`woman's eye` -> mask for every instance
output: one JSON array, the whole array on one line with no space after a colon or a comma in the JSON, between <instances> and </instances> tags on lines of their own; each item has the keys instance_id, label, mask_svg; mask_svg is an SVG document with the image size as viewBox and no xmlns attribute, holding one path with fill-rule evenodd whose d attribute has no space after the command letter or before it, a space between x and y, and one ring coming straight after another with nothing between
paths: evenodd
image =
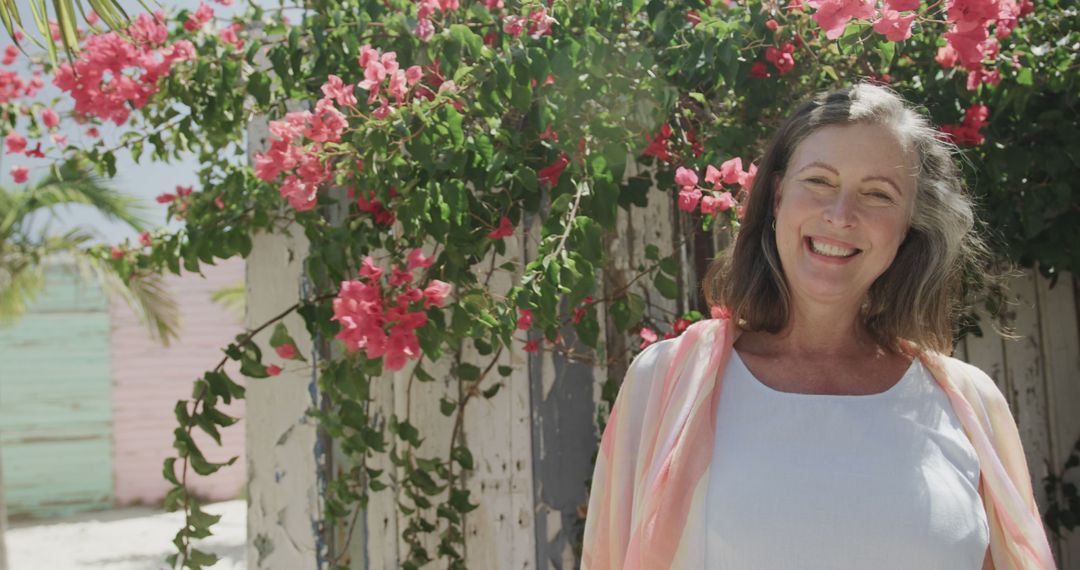
<instances>
[{"instance_id":1,"label":"woman's eye","mask_svg":"<svg viewBox=\"0 0 1080 570\"><path fill-rule=\"evenodd\" d=\"M888 194L883 192L872 192L867 194L875 199L882 200L891 202L893 201L892 197Z\"/></svg>"},{"instance_id":2,"label":"woman's eye","mask_svg":"<svg viewBox=\"0 0 1080 570\"><path fill-rule=\"evenodd\" d=\"M807 183L808 182L815 184L829 185L827 180L824 179L819 177L817 177L813 178L807 179Z\"/></svg>"}]
</instances>

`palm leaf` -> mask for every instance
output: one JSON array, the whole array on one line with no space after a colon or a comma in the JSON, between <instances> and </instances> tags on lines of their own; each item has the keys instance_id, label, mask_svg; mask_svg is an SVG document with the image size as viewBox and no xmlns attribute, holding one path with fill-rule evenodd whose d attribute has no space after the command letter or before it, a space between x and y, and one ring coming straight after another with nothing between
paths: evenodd
<instances>
[{"instance_id":1,"label":"palm leaf","mask_svg":"<svg viewBox=\"0 0 1080 570\"><path fill-rule=\"evenodd\" d=\"M122 298L149 330L151 337L166 346L179 336L180 316L179 308L169 292L160 274L148 274L136 275L126 282L113 270L111 265L83 249L79 249L75 253L74 260L83 272L90 272L102 286L106 293Z\"/></svg>"},{"instance_id":2,"label":"palm leaf","mask_svg":"<svg viewBox=\"0 0 1080 570\"><path fill-rule=\"evenodd\" d=\"M96 175L81 163L69 162L53 170L30 189L15 192L0 190L0 241L17 231L36 210L47 209L54 214L56 206L69 205L87 205L111 220L122 222L137 231L144 231L148 225L145 206L136 198L125 194L108 185L104 179Z\"/></svg>"},{"instance_id":3,"label":"palm leaf","mask_svg":"<svg viewBox=\"0 0 1080 570\"><path fill-rule=\"evenodd\" d=\"M51 5L45 0L30 0L26 2L32 15L37 34L30 34L23 23L18 0L0 0L0 20L8 36L14 40L16 30L23 32L32 41L46 49L53 64L57 63L57 43L53 38L48 25L50 19L55 20L59 29L60 43L69 58L79 51L76 9L82 20L86 21L86 11L82 1L68 0L52 0ZM131 22L130 18L118 0L86 0L109 29L118 30L125 28ZM152 12L143 0L138 0L140 5L148 12Z\"/></svg>"},{"instance_id":4,"label":"palm leaf","mask_svg":"<svg viewBox=\"0 0 1080 570\"><path fill-rule=\"evenodd\" d=\"M224 306L237 317L243 317L245 311L246 299L246 284L242 281L216 290L211 293L211 300Z\"/></svg>"}]
</instances>

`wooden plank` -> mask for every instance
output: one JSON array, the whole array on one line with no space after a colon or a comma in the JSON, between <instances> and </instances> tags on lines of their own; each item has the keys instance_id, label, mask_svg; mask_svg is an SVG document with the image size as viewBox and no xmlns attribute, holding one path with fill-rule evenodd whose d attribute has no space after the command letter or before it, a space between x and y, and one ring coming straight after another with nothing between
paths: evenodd
<instances>
[{"instance_id":1,"label":"wooden plank","mask_svg":"<svg viewBox=\"0 0 1080 570\"><path fill-rule=\"evenodd\" d=\"M1062 274L1055 287L1050 288L1048 280L1040 276L1037 281L1043 356L1046 364L1047 396L1050 405L1049 410L1052 447L1052 469L1059 474L1074 445L1080 436L1080 416L1077 412L1080 407L1080 323L1078 319L1075 281L1071 274ZM1075 531L1066 534L1059 542L1060 553L1059 564L1060 568L1080 568L1080 531ZM1080 486L1080 469L1075 468L1066 474L1065 480ZM1035 485L1042 486L1036 480Z\"/></svg>"},{"instance_id":2,"label":"wooden plank","mask_svg":"<svg viewBox=\"0 0 1080 570\"><path fill-rule=\"evenodd\" d=\"M6 364L0 369L0 443L8 513L12 518L61 516L82 510L102 509L112 504L111 434L109 324L105 295L95 283L83 283L76 273L61 264L46 269L46 288L14 327L0 329L0 360Z\"/></svg>"},{"instance_id":3,"label":"wooden plank","mask_svg":"<svg viewBox=\"0 0 1080 570\"><path fill-rule=\"evenodd\" d=\"M311 364L312 344L300 317L294 313L282 321L294 334L298 351L308 357L308 363L290 361L279 376L269 379L247 381L246 406L247 425L245 451L247 456L248 524L247 558L249 569L287 568L291 570L316 570L325 545L319 531L322 518L322 504L320 479L322 455L317 442L317 426L306 414L316 404L315 377ZM291 234L255 235L247 266L247 312L245 320L248 329L260 325L298 301L302 285L302 267L308 245L303 232L293 224ZM268 330L256 337L264 354L273 355L268 343L270 334Z\"/></svg>"},{"instance_id":4,"label":"wooden plank","mask_svg":"<svg viewBox=\"0 0 1080 570\"><path fill-rule=\"evenodd\" d=\"M1042 351L1041 325L1038 310L1038 297L1034 274L1027 270L1024 275L1009 280L1009 289L1017 298L1013 321L1018 340L1005 343L1005 369L1009 378L1012 400L1016 403L1015 415L1032 479L1036 498L1041 508L1045 507L1045 491L1040 483L1047 474L1047 462L1053 462L1052 444L1050 438L1048 408Z\"/></svg>"},{"instance_id":5,"label":"wooden plank","mask_svg":"<svg viewBox=\"0 0 1080 570\"><path fill-rule=\"evenodd\" d=\"M512 367L511 376L501 377L494 367L480 386L484 390L496 384L503 385L493 398L473 397L465 411L464 440L471 450L476 461L475 470L467 476L466 486L478 508L465 516L466 567L473 568L535 569L536 544L533 532L532 437L528 373L529 355L522 350L525 335L519 331L511 350L504 349L496 365ZM496 267L489 284L493 291L504 292L520 280L522 269L528 261L526 254L528 243L538 237L538 220L528 215L521 225L528 228L528 233L521 231L504 240L506 248L505 256L493 253L476 267L485 276L488 268ZM484 369L492 356L480 356L471 343L467 343L462 358ZM508 272L497 267L508 261L519 263L515 272Z\"/></svg>"}]
</instances>

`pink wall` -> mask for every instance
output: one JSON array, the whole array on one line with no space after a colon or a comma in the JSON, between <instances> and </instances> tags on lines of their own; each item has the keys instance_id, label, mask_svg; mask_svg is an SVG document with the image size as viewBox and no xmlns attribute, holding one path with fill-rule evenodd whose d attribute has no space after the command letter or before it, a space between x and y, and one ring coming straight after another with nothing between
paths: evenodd
<instances>
[{"instance_id":1,"label":"pink wall","mask_svg":"<svg viewBox=\"0 0 1080 570\"><path fill-rule=\"evenodd\" d=\"M168 277L166 283L179 306L182 320L179 339L166 348L149 339L147 330L122 300L110 302L112 337L113 466L115 498L118 505L137 503L160 503L169 487L162 475L163 460L174 454L172 433L177 424L173 411L177 400L191 398L193 381L218 363L223 356L222 350L242 329L242 319L220 304L211 301L211 292L244 281L244 261L236 259L203 268L205 277L195 274ZM199 429L194 432L199 447L210 461L221 461L233 456L240 456L235 463L208 477L188 473L188 483L198 496L214 500L232 499L239 495L245 483L244 424L243 420L222 430L222 447ZM243 401L220 409L233 417L243 417ZM240 378L235 367L226 367L230 377L239 382Z\"/></svg>"}]
</instances>

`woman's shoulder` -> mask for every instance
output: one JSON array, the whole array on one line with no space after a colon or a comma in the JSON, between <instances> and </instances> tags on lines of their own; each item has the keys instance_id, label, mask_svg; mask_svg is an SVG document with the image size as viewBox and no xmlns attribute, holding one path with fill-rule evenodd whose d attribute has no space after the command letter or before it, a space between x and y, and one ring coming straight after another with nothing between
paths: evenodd
<instances>
[{"instance_id":1,"label":"woman's shoulder","mask_svg":"<svg viewBox=\"0 0 1080 570\"><path fill-rule=\"evenodd\" d=\"M716 336L723 323L717 319L705 319L692 324L678 336L662 340L649 344L631 360L620 388L620 398L625 391L632 399L638 402L649 399L652 391L661 389L668 372L675 366L680 366L690 361L697 360L701 350L712 350L717 342L725 342ZM676 374L676 382L689 376L685 374Z\"/></svg>"},{"instance_id":2,"label":"woman's shoulder","mask_svg":"<svg viewBox=\"0 0 1080 570\"><path fill-rule=\"evenodd\" d=\"M932 366L936 362L965 399L976 409L981 409L988 418L1004 413L1012 416L1005 396L992 377L978 366L955 357L935 352L930 352Z\"/></svg>"}]
</instances>

